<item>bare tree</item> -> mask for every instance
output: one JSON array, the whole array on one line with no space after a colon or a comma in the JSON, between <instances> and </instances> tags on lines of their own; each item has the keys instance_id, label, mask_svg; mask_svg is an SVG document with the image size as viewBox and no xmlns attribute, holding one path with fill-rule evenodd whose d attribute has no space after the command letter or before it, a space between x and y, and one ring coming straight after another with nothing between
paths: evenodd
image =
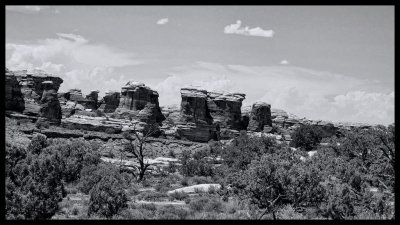
<instances>
[{"instance_id":1,"label":"bare tree","mask_svg":"<svg viewBox=\"0 0 400 225\"><path fill-rule=\"evenodd\" d=\"M134 136L131 135L130 132L125 132L123 135L126 140L128 140L128 142L125 146L123 150L126 152L132 153L139 163L138 169L138 173L136 177L138 181L142 181L144 177L144 175L150 164L144 162L145 152L144 145L149 137L158 131L157 127L158 124L154 123L154 124L148 126L147 129L143 129L143 130L144 131L140 132L136 129L136 123L134 127L134 128L131 132Z\"/></svg>"}]
</instances>

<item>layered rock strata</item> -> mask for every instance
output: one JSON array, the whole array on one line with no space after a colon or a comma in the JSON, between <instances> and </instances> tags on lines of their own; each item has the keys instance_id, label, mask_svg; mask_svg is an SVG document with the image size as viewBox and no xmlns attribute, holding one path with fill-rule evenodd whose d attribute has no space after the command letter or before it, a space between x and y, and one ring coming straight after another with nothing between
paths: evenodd
<instances>
[{"instance_id":1,"label":"layered rock strata","mask_svg":"<svg viewBox=\"0 0 400 225\"><path fill-rule=\"evenodd\" d=\"M57 92L54 86L52 81L44 81L43 83L42 81L43 91L44 89L40 103L39 117L48 121L55 124L59 124L61 122L62 114L60 103L58 99Z\"/></svg>"}]
</instances>

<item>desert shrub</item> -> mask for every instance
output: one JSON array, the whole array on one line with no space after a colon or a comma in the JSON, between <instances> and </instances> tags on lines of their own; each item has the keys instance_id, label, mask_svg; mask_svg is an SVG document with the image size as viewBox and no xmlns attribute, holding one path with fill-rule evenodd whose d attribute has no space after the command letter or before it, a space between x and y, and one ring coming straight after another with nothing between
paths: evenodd
<instances>
[{"instance_id":1,"label":"desert shrub","mask_svg":"<svg viewBox=\"0 0 400 225\"><path fill-rule=\"evenodd\" d=\"M176 155L173 149L170 149L168 153L168 156L172 158L175 158L176 156Z\"/></svg>"},{"instance_id":2,"label":"desert shrub","mask_svg":"<svg viewBox=\"0 0 400 225\"><path fill-rule=\"evenodd\" d=\"M175 163L171 162L169 162L167 168L166 166L166 171L169 173L175 173L178 169L179 168Z\"/></svg>"},{"instance_id":3,"label":"desert shrub","mask_svg":"<svg viewBox=\"0 0 400 225\"><path fill-rule=\"evenodd\" d=\"M100 163L97 165L93 165L85 166L82 170L80 175L80 179L78 183L77 188L82 192L86 194L90 194L89 193L94 186L105 176L112 176L117 177L123 180L122 176L119 173L118 169L113 165L109 163ZM124 181L123 184L125 183Z\"/></svg>"},{"instance_id":4,"label":"desert shrub","mask_svg":"<svg viewBox=\"0 0 400 225\"><path fill-rule=\"evenodd\" d=\"M307 218L300 213L295 211L292 205L288 204L287 205L277 211L277 218L283 220L296 220L305 219Z\"/></svg>"},{"instance_id":5,"label":"desert shrub","mask_svg":"<svg viewBox=\"0 0 400 225\"><path fill-rule=\"evenodd\" d=\"M34 134L30 143L27 149L33 154L40 154L42 150L43 149L47 147L48 145L47 141L47 137L45 135L38 133L39 134Z\"/></svg>"},{"instance_id":6,"label":"desert shrub","mask_svg":"<svg viewBox=\"0 0 400 225\"><path fill-rule=\"evenodd\" d=\"M30 153L26 154L20 149L11 147L12 145L6 143L6 158L12 156L17 156L18 159L10 162L6 164L6 178L5 182L6 196L6 212L5 214L7 219L47 219L52 217L59 208L58 203L67 195L62 181L62 173L61 169L57 163L57 158L60 156L56 154L51 155L45 152L41 152L37 154ZM15 164L11 169L10 164Z\"/></svg>"},{"instance_id":7,"label":"desert shrub","mask_svg":"<svg viewBox=\"0 0 400 225\"><path fill-rule=\"evenodd\" d=\"M214 212L218 213L223 212L224 208L224 207L222 203L219 199L213 198L211 198L206 204L204 208L205 211L210 212Z\"/></svg>"},{"instance_id":8,"label":"desert shrub","mask_svg":"<svg viewBox=\"0 0 400 225\"><path fill-rule=\"evenodd\" d=\"M77 215L78 215L80 210L79 209L75 204L72 209L72 214L76 216Z\"/></svg>"},{"instance_id":9,"label":"desert shrub","mask_svg":"<svg viewBox=\"0 0 400 225\"><path fill-rule=\"evenodd\" d=\"M136 196L140 200L153 201L157 201L161 200L165 198L168 198L168 194L164 193L156 192L143 192Z\"/></svg>"},{"instance_id":10,"label":"desert shrub","mask_svg":"<svg viewBox=\"0 0 400 225\"><path fill-rule=\"evenodd\" d=\"M206 205L209 201L210 199L206 197L201 197L196 199L192 199L189 204L189 208L193 211L195 212L199 212L203 211Z\"/></svg>"},{"instance_id":11,"label":"desert shrub","mask_svg":"<svg viewBox=\"0 0 400 225\"><path fill-rule=\"evenodd\" d=\"M226 165L229 169L227 172L229 175L232 171L241 170L245 170L252 160L258 158L262 155L266 153L272 153L276 150L280 150L275 146L277 145L275 140L269 137L250 137L245 133L241 133L239 137L237 137L227 146L223 150L221 156L224 160L222 165ZM220 168L217 168L221 171L224 167Z\"/></svg>"},{"instance_id":12,"label":"desert shrub","mask_svg":"<svg viewBox=\"0 0 400 225\"><path fill-rule=\"evenodd\" d=\"M323 137L323 132L321 128L317 126L313 125L302 125L293 132L291 136L292 137L291 146L303 148L305 150L309 151L315 148L321 141Z\"/></svg>"},{"instance_id":13,"label":"desert shrub","mask_svg":"<svg viewBox=\"0 0 400 225\"><path fill-rule=\"evenodd\" d=\"M213 181L211 177L197 176L193 176L195 177L190 178L189 183L193 185L202 184L213 183Z\"/></svg>"},{"instance_id":14,"label":"desert shrub","mask_svg":"<svg viewBox=\"0 0 400 225\"><path fill-rule=\"evenodd\" d=\"M182 166L180 168L180 172L185 176L192 176L196 175L201 176L212 176L214 172L213 171L212 165L205 159L203 153L199 152L194 153L192 159L192 153L188 150L184 150L182 153L181 158L180 158Z\"/></svg>"},{"instance_id":15,"label":"desert shrub","mask_svg":"<svg viewBox=\"0 0 400 225\"><path fill-rule=\"evenodd\" d=\"M182 186L188 186L189 184L189 179L191 178L187 177L185 177L180 181L182 182L180 182Z\"/></svg>"},{"instance_id":16,"label":"desert shrub","mask_svg":"<svg viewBox=\"0 0 400 225\"><path fill-rule=\"evenodd\" d=\"M92 188L90 192L90 196L88 212L88 216L95 214L106 217L107 218L111 218L124 208L127 208L128 199L124 190L122 187L123 185L123 181L117 177L110 175L106 175Z\"/></svg>"},{"instance_id":17,"label":"desert shrub","mask_svg":"<svg viewBox=\"0 0 400 225\"><path fill-rule=\"evenodd\" d=\"M139 210L135 209L123 209L116 215L111 219L115 219L132 220L142 220L147 219L143 213Z\"/></svg>"},{"instance_id":18,"label":"desert shrub","mask_svg":"<svg viewBox=\"0 0 400 225\"><path fill-rule=\"evenodd\" d=\"M92 145L88 142L82 139L74 140L64 141L60 143L54 142L49 146L42 151L51 152L59 152L60 156L58 163L62 168L63 174L63 178L66 182L70 182L78 180L80 176L80 173L83 167L91 165L97 165L100 161L100 155L92 149Z\"/></svg>"},{"instance_id":19,"label":"desert shrub","mask_svg":"<svg viewBox=\"0 0 400 225\"><path fill-rule=\"evenodd\" d=\"M208 193L211 194L216 194L217 192L217 190L215 186L213 185L211 185L208 189Z\"/></svg>"},{"instance_id":20,"label":"desert shrub","mask_svg":"<svg viewBox=\"0 0 400 225\"><path fill-rule=\"evenodd\" d=\"M172 200L176 199L177 200L183 201L181 200L186 200L189 196L186 192L182 191L174 191L176 192L172 192L170 195L170 199Z\"/></svg>"},{"instance_id":21,"label":"desert shrub","mask_svg":"<svg viewBox=\"0 0 400 225\"><path fill-rule=\"evenodd\" d=\"M186 219L189 215L189 211L180 207L170 206L162 206L157 210L156 214L156 218L159 219L163 219L170 220L170 219L174 220L181 219L179 220Z\"/></svg>"}]
</instances>

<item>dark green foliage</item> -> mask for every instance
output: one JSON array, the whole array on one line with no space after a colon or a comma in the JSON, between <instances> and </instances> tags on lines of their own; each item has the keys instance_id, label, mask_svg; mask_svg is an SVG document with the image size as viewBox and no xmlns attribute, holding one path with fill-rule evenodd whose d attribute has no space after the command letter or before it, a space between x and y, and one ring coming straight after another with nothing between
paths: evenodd
<instances>
[{"instance_id":1,"label":"dark green foliage","mask_svg":"<svg viewBox=\"0 0 400 225\"><path fill-rule=\"evenodd\" d=\"M174 199L179 200L181 201L186 199L190 196L185 192L181 191L174 191L176 192L172 192L170 195L170 197L173 201Z\"/></svg>"},{"instance_id":2,"label":"dark green foliage","mask_svg":"<svg viewBox=\"0 0 400 225\"><path fill-rule=\"evenodd\" d=\"M166 198L168 198L168 194L164 193L156 192L142 192L136 197L140 200L153 201L158 201L162 200Z\"/></svg>"},{"instance_id":3,"label":"dark green foliage","mask_svg":"<svg viewBox=\"0 0 400 225\"><path fill-rule=\"evenodd\" d=\"M301 126L295 130L291 136L292 138L291 145L297 148L298 147L308 151L313 150L321 141L324 135L323 131L319 126L311 125L303 125Z\"/></svg>"},{"instance_id":4,"label":"dark green foliage","mask_svg":"<svg viewBox=\"0 0 400 225\"><path fill-rule=\"evenodd\" d=\"M103 217L110 218L117 214L121 210L128 207L127 203L128 199L125 192L123 188L123 181L120 177L116 177L112 175L108 174L103 176L99 182L94 186L90 192L90 198L88 212L88 216L93 214L97 214Z\"/></svg>"},{"instance_id":5,"label":"dark green foliage","mask_svg":"<svg viewBox=\"0 0 400 225\"><path fill-rule=\"evenodd\" d=\"M180 207L170 206L162 206L157 210L156 214L156 218L158 219L171 220L179 220L186 219L189 215L189 211Z\"/></svg>"},{"instance_id":6,"label":"dark green foliage","mask_svg":"<svg viewBox=\"0 0 400 225\"><path fill-rule=\"evenodd\" d=\"M211 163L207 161L208 160L203 157L207 156L205 152L199 151L193 154L193 158L189 150L184 150L182 153L180 160L182 165L180 169L181 169L181 173L185 176L196 176L194 175L203 176L212 176L214 172Z\"/></svg>"},{"instance_id":7,"label":"dark green foliage","mask_svg":"<svg viewBox=\"0 0 400 225\"><path fill-rule=\"evenodd\" d=\"M89 194L90 190L105 176L120 176L119 172L117 168L111 164L107 163L99 163L101 164L87 166L82 169L79 182L77 186L80 191L86 194Z\"/></svg>"},{"instance_id":8,"label":"dark green foliage","mask_svg":"<svg viewBox=\"0 0 400 225\"><path fill-rule=\"evenodd\" d=\"M203 211L206 205L209 201L209 198L205 197L199 197L201 198L194 199L190 201L189 206L189 207L192 211L197 212Z\"/></svg>"},{"instance_id":9,"label":"dark green foliage","mask_svg":"<svg viewBox=\"0 0 400 225\"><path fill-rule=\"evenodd\" d=\"M86 166L95 165L100 162L100 154L93 149L92 145L88 142L82 139L78 139L72 141L70 140L59 143L56 141L50 146L45 149L46 151L55 153L56 152L60 153L61 160L57 163L62 167L63 175L63 179L67 182L71 182L79 179L81 170Z\"/></svg>"},{"instance_id":10,"label":"dark green foliage","mask_svg":"<svg viewBox=\"0 0 400 225\"><path fill-rule=\"evenodd\" d=\"M32 138L31 143L29 144L27 149L33 154L40 154L42 149L43 149L48 146L47 139L45 135L38 133L40 134L34 134Z\"/></svg>"},{"instance_id":11,"label":"dark green foliage","mask_svg":"<svg viewBox=\"0 0 400 225\"><path fill-rule=\"evenodd\" d=\"M227 165L230 169L235 170L245 170L252 160L258 158L262 155L266 153L272 153L277 149L277 145L274 139L267 137L260 137L262 138L248 136L246 133L242 134L233 140L231 144L224 149L221 156L224 159L223 164Z\"/></svg>"},{"instance_id":12,"label":"dark green foliage","mask_svg":"<svg viewBox=\"0 0 400 225\"><path fill-rule=\"evenodd\" d=\"M57 163L59 155L55 154L41 153L41 149L37 149L39 154L28 153L26 156L22 149L16 148L9 144L6 144L6 155L10 158L16 156L15 160L10 160L9 166L13 164L13 167L7 167L6 172L6 219L47 219L52 217L58 208L58 204L66 194L62 180L62 173L61 169Z\"/></svg>"}]
</instances>

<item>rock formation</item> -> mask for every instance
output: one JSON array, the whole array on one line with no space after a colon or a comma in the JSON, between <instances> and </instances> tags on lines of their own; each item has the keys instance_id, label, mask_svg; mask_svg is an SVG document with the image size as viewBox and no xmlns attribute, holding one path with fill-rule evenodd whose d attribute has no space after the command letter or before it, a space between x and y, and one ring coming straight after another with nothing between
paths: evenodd
<instances>
[{"instance_id":1,"label":"rock formation","mask_svg":"<svg viewBox=\"0 0 400 225\"><path fill-rule=\"evenodd\" d=\"M134 118L146 123L151 124L157 123L160 124L165 118L161 112L161 110L159 106L158 97L159 96L157 92L146 86L142 83L138 82L129 81L126 85L122 87L120 100L119 105L116 111L120 118Z\"/></svg>"},{"instance_id":2,"label":"rock formation","mask_svg":"<svg viewBox=\"0 0 400 225\"><path fill-rule=\"evenodd\" d=\"M257 102L252 105L252 107L251 111L249 115L248 130L257 132L262 131L264 130L264 126L272 127L271 112L271 105L264 102Z\"/></svg>"},{"instance_id":3,"label":"rock formation","mask_svg":"<svg viewBox=\"0 0 400 225\"><path fill-rule=\"evenodd\" d=\"M21 90L21 87L18 81L14 75L6 68L6 74L5 95L5 109L19 112L23 112L25 108L25 104Z\"/></svg>"},{"instance_id":4,"label":"rock formation","mask_svg":"<svg viewBox=\"0 0 400 225\"><path fill-rule=\"evenodd\" d=\"M207 92L207 106L214 123L218 125L227 129L232 129L237 130L246 129L242 126L241 119L241 110L242 102L245 98L245 94L238 93L226 94L211 92Z\"/></svg>"},{"instance_id":5,"label":"rock formation","mask_svg":"<svg viewBox=\"0 0 400 225\"><path fill-rule=\"evenodd\" d=\"M98 110L100 110L104 112L105 113L113 113L118 108L120 100L120 93L115 91L107 91L105 94L105 95L101 101L99 102L99 106Z\"/></svg>"},{"instance_id":6,"label":"rock formation","mask_svg":"<svg viewBox=\"0 0 400 225\"><path fill-rule=\"evenodd\" d=\"M24 114L34 116L38 116L40 112L40 101L42 97L44 90L44 86L43 81L52 81L52 88L56 93L60 86L63 81L61 78L48 75L39 71L33 74L28 74L26 70L21 71L14 71L13 74L16 78L21 86L21 91L23 95L25 105Z\"/></svg>"},{"instance_id":7,"label":"rock formation","mask_svg":"<svg viewBox=\"0 0 400 225\"><path fill-rule=\"evenodd\" d=\"M44 81L43 83L42 81L43 92L42 97L40 101L40 104L39 117L43 118L50 122L55 124L59 124L61 122L62 114L60 103L58 99L57 92L55 89L52 81Z\"/></svg>"}]
</instances>

